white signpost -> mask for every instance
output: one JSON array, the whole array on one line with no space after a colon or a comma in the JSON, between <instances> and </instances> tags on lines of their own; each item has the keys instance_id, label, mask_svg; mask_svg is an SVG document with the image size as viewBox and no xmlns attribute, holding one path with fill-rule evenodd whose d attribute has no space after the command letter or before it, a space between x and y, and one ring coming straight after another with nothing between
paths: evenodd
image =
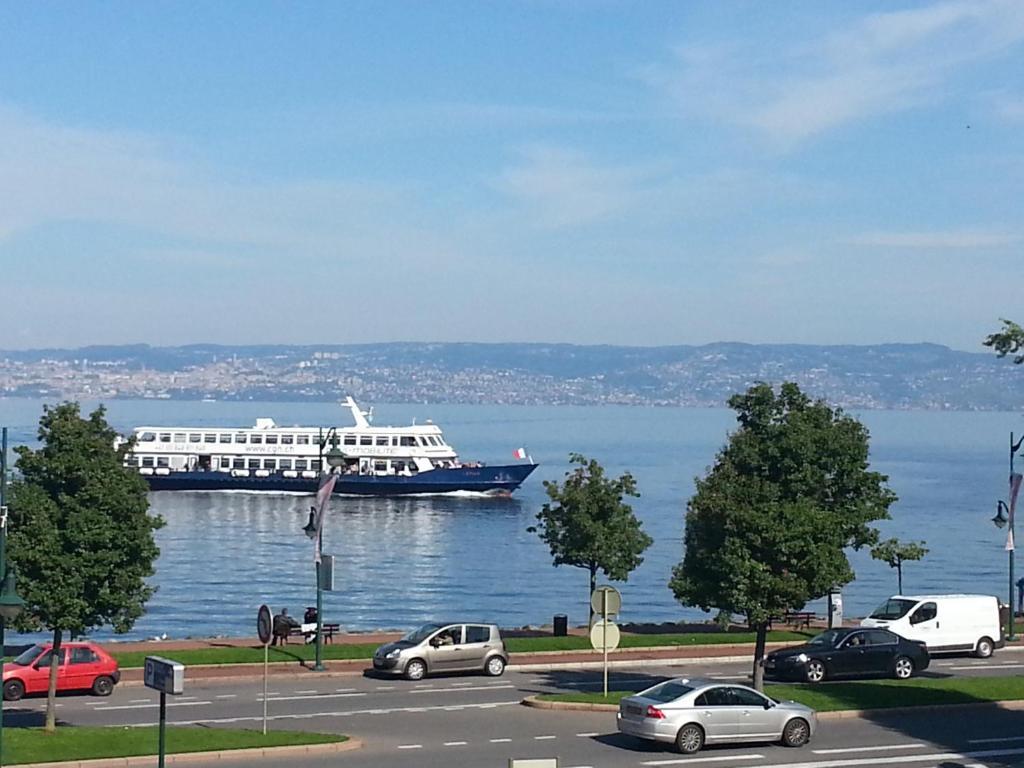
<instances>
[{"instance_id":1,"label":"white signpost","mask_svg":"<svg viewBox=\"0 0 1024 768\"><path fill-rule=\"evenodd\" d=\"M603 652L603 685L605 699L608 695L608 652L617 648L620 640L620 633L617 626L609 617L616 617L621 609L621 596L617 590L610 586L605 585L596 588L591 597L591 608L602 617L591 626L590 637L592 647Z\"/></svg>"},{"instance_id":2,"label":"white signpost","mask_svg":"<svg viewBox=\"0 0 1024 768\"><path fill-rule=\"evenodd\" d=\"M146 656L144 664L144 685L160 692L159 729L158 768L164 768L165 759L166 694L179 695L184 692L184 680L185 666L179 662L155 656Z\"/></svg>"}]
</instances>

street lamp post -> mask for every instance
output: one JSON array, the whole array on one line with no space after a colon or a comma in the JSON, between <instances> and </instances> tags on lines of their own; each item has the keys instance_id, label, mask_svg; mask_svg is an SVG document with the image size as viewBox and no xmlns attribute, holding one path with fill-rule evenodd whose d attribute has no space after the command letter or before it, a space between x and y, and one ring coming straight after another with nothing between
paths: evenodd
<instances>
[{"instance_id":1,"label":"street lamp post","mask_svg":"<svg viewBox=\"0 0 1024 768\"><path fill-rule=\"evenodd\" d=\"M6 494L7 470L7 428L3 427L0 431L0 682L3 675L3 652L5 645L5 635L6 621L16 619L24 607L24 602L17 594L15 582L15 572L13 568L8 568L6 562L6 541L7 519ZM0 766L3 765L2 734L3 730L2 690L0 688Z\"/></svg>"},{"instance_id":2,"label":"street lamp post","mask_svg":"<svg viewBox=\"0 0 1024 768\"><path fill-rule=\"evenodd\" d=\"M314 671L325 671L322 659L323 593L322 568L323 531L322 520L317 524L318 508L314 506L310 508L309 520L303 530L307 536L317 542L316 547L317 556L315 560L316 578L316 618ZM336 427L331 427L325 434L321 428L318 440L319 452L319 470L321 474L320 488L322 488L325 477L325 461L332 470L345 464L344 454L338 447ZM319 513L322 517L327 505L326 498ZM329 451L324 450L328 443L332 446Z\"/></svg>"},{"instance_id":3,"label":"street lamp post","mask_svg":"<svg viewBox=\"0 0 1024 768\"><path fill-rule=\"evenodd\" d=\"M1015 442L1011 431L1009 446L1009 464L1010 468L1009 485L1009 504L1001 500L997 501L997 512L992 521L1000 529L1008 525L1008 533L1006 547L1008 554L1009 575L1008 610L1008 621L1006 633L1006 640L1015 640L1014 611L1014 551L1015 547L1014 530L1014 517L1017 496L1022 479L1014 473L1014 457L1024 443L1024 436Z\"/></svg>"}]
</instances>

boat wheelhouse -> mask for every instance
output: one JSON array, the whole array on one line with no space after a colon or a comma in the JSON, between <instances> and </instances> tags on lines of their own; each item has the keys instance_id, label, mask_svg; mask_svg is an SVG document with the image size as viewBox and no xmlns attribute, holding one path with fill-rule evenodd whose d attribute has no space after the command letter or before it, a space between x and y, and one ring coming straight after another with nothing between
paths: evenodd
<instances>
[{"instance_id":1,"label":"boat wheelhouse","mask_svg":"<svg viewBox=\"0 0 1024 768\"><path fill-rule=\"evenodd\" d=\"M454 448L445 442L441 429L431 422L401 427L374 426L350 396L344 403L353 414L353 427L281 427L269 418L258 418L254 426L246 428L176 427L136 427L133 431L134 444L125 462L145 476L152 490L230 490L314 493L322 471L337 473L335 493L362 495L399 495L449 493L463 491L479 493L512 493L536 466L532 461L502 466L488 466L475 462L462 462ZM328 451L341 456L329 467L324 457Z\"/></svg>"}]
</instances>

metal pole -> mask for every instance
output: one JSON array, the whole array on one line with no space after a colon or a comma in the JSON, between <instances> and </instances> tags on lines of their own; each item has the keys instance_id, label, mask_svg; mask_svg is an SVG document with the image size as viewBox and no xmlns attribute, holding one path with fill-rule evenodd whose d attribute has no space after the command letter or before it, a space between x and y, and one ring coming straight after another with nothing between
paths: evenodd
<instances>
[{"instance_id":1,"label":"metal pole","mask_svg":"<svg viewBox=\"0 0 1024 768\"><path fill-rule=\"evenodd\" d=\"M322 660L322 564L319 560L315 563L316 571L316 582L317 594L316 609L317 613L315 643L315 658L314 671L324 671ZM326 440L321 427L319 439L319 461L320 481L323 482L324 466L324 449ZM317 547L321 559L323 552L323 539L322 534L323 522L321 518L318 534Z\"/></svg>"},{"instance_id":2,"label":"metal pole","mask_svg":"<svg viewBox=\"0 0 1024 768\"><path fill-rule=\"evenodd\" d=\"M1015 545L1014 532L1014 500L1012 496L1014 468L1014 454L1019 446L1014 443L1014 433L1010 432L1010 499L1011 503L1008 510L1008 520L1009 536L1008 541L1012 544L1008 552L1009 568L1008 624L1006 636L1007 640L1011 641L1015 640L1014 613L1014 549Z\"/></svg>"},{"instance_id":3,"label":"metal pole","mask_svg":"<svg viewBox=\"0 0 1024 768\"><path fill-rule=\"evenodd\" d=\"M602 615L603 621L602 630L603 636L602 640L603 652L603 682L604 696L607 700L608 694L608 644L607 639L608 617L607 603L608 597L608 589L602 589Z\"/></svg>"},{"instance_id":4,"label":"metal pole","mask_svg":"<svg viewBox=\"0 0 1024 768\"><path fill-rule=\"evenodd\" d=\"M268 652L269 647L267 643L264 643L264 664L263 687L263 726L262 731L265 736L267 733L267 716L268 680Z\"/></svg>"},{"instance_id":5,"label":"metal pole","mask_svg":"<svg viewBox=\"0 0 1024 768\"><path fill-rule=\"evenodd\" d=\"M7 458L7 440L8 436L7 427L3 427L0 431L0 511L4 516L0 526L0 583L1 585L6 574L6 506ZM0 616L0 681L3 676L3 663L5 644L5 619ZM3 766L3 742L2 738L3 722L2 694L0 694L0 766Z\"/></svg>"},{"instance_id":6,"label":"metal pole","mask_svg":"<svg viewBox=\"0 0 1024 768\"><path fill-rule=\"evenodd\" d=\"M166 714L166 693L161 690L160 695L159 724L158 768L164 768L165 764L165 736Z\"/></svg>"}]
</instances>

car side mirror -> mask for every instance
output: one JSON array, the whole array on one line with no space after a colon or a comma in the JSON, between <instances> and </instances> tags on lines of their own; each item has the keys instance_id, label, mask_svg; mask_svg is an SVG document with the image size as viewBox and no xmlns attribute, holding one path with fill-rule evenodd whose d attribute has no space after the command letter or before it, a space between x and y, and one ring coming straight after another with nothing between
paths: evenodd
<instances>
[{"instance_id":1,"label":"car side mirror","mask_svg":"<svg viewBox=\"0 0 1024 768\"><path fill-rule=\"evenodd\" d=\"M433 647L439 647L440 643L439 639L437 638L432 638L429 642L429 644Z\"/></svg>"},{"instance_id":2,"label":"car side mirror","mask_svg":"<svg viewBox=\"0 0 1024 768\"><path fill-rule=\"evenodd\" d=\"M765 710L769 710L775 706L775 703L771 701L767 700L766 700L763 705Z\"/></svg>"}]
</instances>

